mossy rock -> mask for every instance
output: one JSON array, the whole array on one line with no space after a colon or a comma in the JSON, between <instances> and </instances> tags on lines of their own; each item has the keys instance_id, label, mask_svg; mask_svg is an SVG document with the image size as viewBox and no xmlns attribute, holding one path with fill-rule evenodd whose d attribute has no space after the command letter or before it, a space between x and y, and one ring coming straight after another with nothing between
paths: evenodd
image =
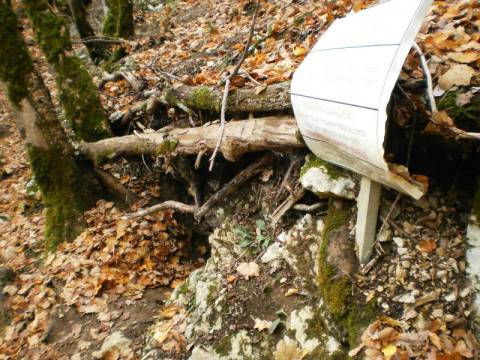
<instances>
[{"instance_id":1,"label":"mossy rock","mask_svg":"<svg viewBox=\"0 0 480 360\"><path fill-rule=\"evenodd\" d=\"M343 227L347 227L350 216L350 212L345 207L335 200L331 200L329 206L320 247L318 264L319 264L317 283L322 297L325 302L326 308L334 320L344 332L345 338L350 347L356 346L363 331L366 327L376 319L378 313L374 300L367 304L354 293L350 277L341 273L327 260L328 256L327 251L329 243L332 239L332 235Z\"/></svg>"}]
</instances>

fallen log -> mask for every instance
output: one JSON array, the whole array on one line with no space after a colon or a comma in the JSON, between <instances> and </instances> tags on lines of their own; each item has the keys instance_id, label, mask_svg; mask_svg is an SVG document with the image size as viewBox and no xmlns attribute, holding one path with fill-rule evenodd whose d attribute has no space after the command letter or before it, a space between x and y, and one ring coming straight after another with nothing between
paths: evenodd
<instances>
[{"instance_id":1,"label":"fallen log","mask_svg":"<svg viewBox=\"0 0 480 360\"><path fill-rule=\"evenodd\" d=\"M290 92L290 81L267 86L264 90L259 92L256 88L242 88L231 91L228 98L227 108L229 112L261 112L278 111L291 109ZM166 97L168 103L174 104L178 102L173 99L169 99L170 96L176 97L191 109L220 112L222 103L223 94L223 90L215 87L201 86L182 86L171 92Z\"/></svg>"},{"instance_id":2,"label":"fallen log","mask_svg":"<svg viewBox=\"0 0 480 360\"><path fill-rule=\"evenodd\" d=\"M177 155L195 155L201 152L210 153L214 150L221 130L220 124L213 124L208 126L182 129L174 129L165 133L158 132L110 138L96 142L90 143L83 142L77 145L79 152L93 160L97 164L118 156L127 155L140 155L144 154L172 156ZM237 161L244 153L266 150L289 151L296 148L303 148L305 145L299 133L295 119L287 116L279 116L229 122L225 128L224 139L219 150L228 161Z\"/></svg>"},{"instance_id":3,"label":"fallen log","mask_svg":"<svg viewBox=\"0 0 480 360\"><path fill-rule=\"evenodd\" d=\"M223 93L222 89L212 86L191 86L185 85L175 89L167 88L160 92L157 92L144 101L137 102L130 108L119 114L115 113L114 117L112 121L120 120L124 123L128 122L134 114L144 110L149 113L149 104L162 104L174 107L178 107L188 112L201 110L220 113L222 105L222 101ZM269 85L263 89L255 88L242 88L233 90L229 93L227 105L227 113L234 113L243 112L248 113L280 111L291 110L290 89L290 81Z\"/></svg>"}]
</instances>

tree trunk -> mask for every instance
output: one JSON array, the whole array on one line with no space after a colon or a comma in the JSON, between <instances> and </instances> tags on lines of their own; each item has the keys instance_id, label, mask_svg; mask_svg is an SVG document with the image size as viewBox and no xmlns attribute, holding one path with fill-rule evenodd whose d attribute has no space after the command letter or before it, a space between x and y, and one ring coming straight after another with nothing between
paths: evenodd
<instances>
[{"instance_id":1,"label":"tree trunk","mask_svg":"<svg viewBox=\"0 0 480 360\"><path fill-rule=\"evenodd\" d=\"M67 54L71 49L71 43L67 25L63 18L53 13L46 0L25 0L23 3L31 20L37 41L45 54L49 63L54 67L57 74L56 78L61 100L65 111L65 115L78 140L95 141L111 135L108 122L100 102L97 89L86 69L78 58Z\"/></svg>"},{"instance_id":2,"label":"tree trunk","mask_svg":"<svg viewBox=\"0 0 480 360\"><path fill-rule=\"evenodd\" d=\"M201 153L211 153L214 149L221 131L220 123L204 127L181 129L175 129L167 133L151 133L140 135L131 135L107 139L92 143L83 143L79 145L80 152L98 163L116 156L149 154L154 155L173 155L178 154L191 155ZM268 117L266 118L227 122L222 143L220 149L226 159L232 161L239 159L244 153L265 150L290 151L296 148L301 148L305 146L299 134L295 119L291 117Z\"/></svg>"},{"instance_id":3,"label":"tree trunk","mask_svg":"<svg viewBox=\"0 0 480 360\"><path fill-rule=\"evenodd\" d=\"M106 0L106 5L108 9L107 14L104 21L103 32L104 35L109 36L127 39L134 35L133 5L132 0Z\"/></svg>"},{"instance_id":4,"label":"tree trunk","mask_svg":"<svg viewBox=\"0 0 480 360\"><path fill-rule=\"evenodd\" d=\"M25 140L26 146L32 172L42 194L42 199L46 209L45 248L52 251L58 243L68 240L73 240L85 226L83 211L93 202L91 183L74 160L74 154L55 112L48 90L40 77L33 67L32 61L19 30L19 24L14 13L4 0L0 0L0 78L2 85L6 88L8 97L14 109L18 127Z\"/></svg>"},{"instance_id":5,"label":"tree trunk","mask_svg":"<svg viewBox=\"0 0 480 360\"><path fill-rule=\"evenodd\" d=\"M87 17L87 4L85 0L69 0L69 5L73 18L76 28L79 34L81 39L84 40L95 37L95 33L93 29L89 23ZM89 52L91 59L96 63L107 58L108 56L105 47L101 44L95 42L87 41L84 43L87 48Z\"/></svg>"}]
</instances>

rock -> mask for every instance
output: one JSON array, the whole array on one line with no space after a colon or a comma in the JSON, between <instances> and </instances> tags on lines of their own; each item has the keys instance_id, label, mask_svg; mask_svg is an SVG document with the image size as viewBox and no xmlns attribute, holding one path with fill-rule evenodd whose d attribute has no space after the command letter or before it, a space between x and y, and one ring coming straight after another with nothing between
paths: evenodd
<instances>
[{"instance_id":1,"label":"rock","mask_svg":"<svg viewBox=\"0 0 480 360\"><path fill-rule=\"evenodd\" d=\"M468 245L466 252L466 272L472 286L474 296L473 311L474 309L473 318L473 323L476 331L476 335L480 337L480 262L477 260L480 259L480 219L477 219L475 215L472 215L467 229L467 239Z\"/></svg>"},{"instance_id":2,"label":"rock","mask_svg":"<svg viewBox=\"0 0 480 360\"><path fill-rule=\"evenodd\" d=\"M302 169L300 180L303 187L321 197L330 196L334 196L354 200L356 197L356 184L352 177L349 176L346 171L341 170L333 165L317 158L316 158L307 162Z\"/></svg>"},{"instance_id":3,"label":"rock","mask_svg":"<svg viewBox=\"0 0 480 360\"><path fill-rule=\"evenodd\" d=\"M398 237L393 237L393 240L398 247L401 248L405 247L405 239Z\"/></svg>"},{"instance_id":4,"label":"rock","mask_svg":"<svg viewBox=\"0 0 480 360\"><path fill-rule=\"evenodd\" d=\"M119 359L127 359L133 352L131 346L132 341L124 336L122 332L117 331L106 337L102 345L100 350L92 353L93 358L98 359L110 358Z\"/></svg>"},{"instance_id":5,"label":"rock","mask_svg":"<svg viewBox=\"0 0 480 360\"><path fill-rule=\"evenodd\" d=\"M264 254L261 258L261 262L264 263L268 263L278 259L282 258L282 251L278 243L274 243L267 248Z\"/></svg>"},{"instance_id":6,"label":"rock","mask_svg":"<svg viewBox=\"0 0 480 360\"><path fill-rule=\"evenodd\" d=\"M210 349L211 350L206 350L201 347L195 347L192 352L191 357L190 355L189 360L219 360L220 358L215 352Z\"/></svg>"}]
</instances>

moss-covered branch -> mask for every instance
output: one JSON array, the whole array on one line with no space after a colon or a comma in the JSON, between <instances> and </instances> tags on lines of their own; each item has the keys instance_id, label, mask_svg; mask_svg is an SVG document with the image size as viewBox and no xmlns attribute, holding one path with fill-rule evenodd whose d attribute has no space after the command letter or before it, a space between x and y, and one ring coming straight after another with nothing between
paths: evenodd
<instances>
[{"instance_id":1,"label":"moss-covered branch","mask_svg":"<svg viewBox=\"0 0 480 360\"><path fill-rule=\"evenodd\" d=\"M241 88L230 92L227 105L228 112L261 112L278 111L291 109L290 92L290 81L267 86L262 92L257 93L255 89ZM223 95L223 90L215 87L200 86L196 87L190 86L183 86L173 91L166 97L167 102L174 104L176 99L180 100L191 109L220 112Z\"/></svg>"},{"instance_id":2,"label":"moss-covered branch","mask_svg":"<svg viewBox=\"0 0 480 360\"><path fill-rule=\"evenodd\" d=\"M68 54L71 49L70 38L66 22L60 15L54 13L46 0L25 0L24 4L28 15L32 23L35 34L41 48L50 64L54 67L58 75L56 78L58 87L60 91L60 98L64 107L66 117L78 140L95 141L110 136L110 130L98 96L98 92L87 71L79 59Z\"/></svg>"},{"instance_id":3,"label":"moss-covered branch","mask_svg":"<svg viewBox=\"0 0 480 360\"><path fill-rule=\"evenodd\" d=\"M0 1L0 80L6 84L8 98L14 105L18 106L21 100L25 98L28 94L28 78L33 69L33 65L20 33L20 28L16 16L7 4Z\"/></svg>"}]
</instances>

